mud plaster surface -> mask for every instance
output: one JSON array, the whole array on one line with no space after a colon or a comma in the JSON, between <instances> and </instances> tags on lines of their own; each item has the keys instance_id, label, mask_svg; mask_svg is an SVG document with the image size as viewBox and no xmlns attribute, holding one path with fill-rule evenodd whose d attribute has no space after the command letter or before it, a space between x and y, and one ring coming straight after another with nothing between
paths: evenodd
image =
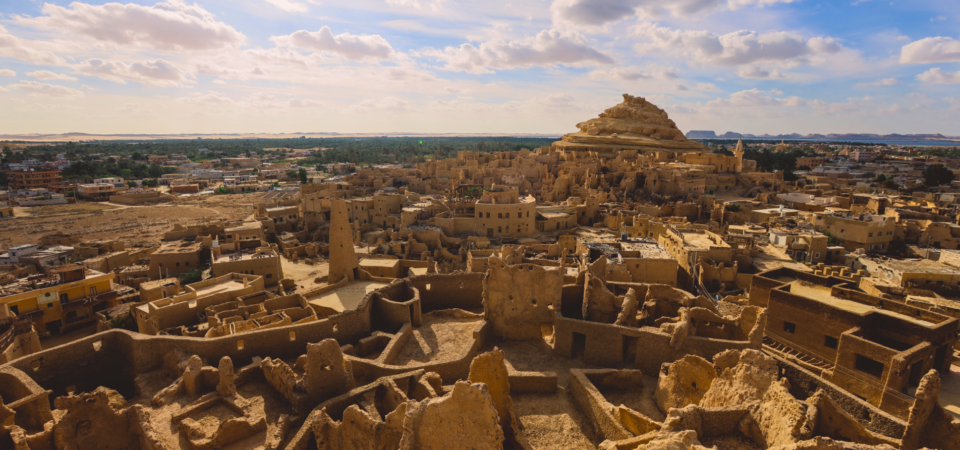
<instances>
[{"instance_id":1,"label":"mud plaster surface","mask_svg":"<svg viewBox=\"0 0 960 450\"><path fill-rule=\"evenodd\" d=\"M517 414L524 429L524 433L532 446L537 450L586 449L595 449L600 442L585 416L579 412L571 397L564 389L559 389L556 394L511 394Z\"/></svg>"},{"instance_id":2,"label":"mud plaster surface","mask_svg":"<svg viewBox=\"0 0 960 450\"><path fill-rule=\"evenodd\" d=\"M482 319L457 319L428 313L422 316L422 326L412 328L412 334L401 351L391 364L403 365L457 358L456 357L469 347L474 331Z\"/></svg>"},{"instance_id":3,"label":"mud plaster surface","mask_svg":"<svg viewBox=\"0 0 960 450\"><path fill-rule=\"evenodd\" d=\"M187 448L185 438L181 438L178 426L171 420L173 416L208 392L200 392L198 396L180 395L161 407L153 407L150 400L155 394L172 383L176 378L161 369L145 373L137 377L138 395L128 403L141 405L150 411L151 422L155 430L159 432L167 445L172 449ZM283 399L277 396L269 385L261 381L252 381L238 387L238 394L251 404L252 410L262 410L266 413L267 431L227 445L228 450L259 450L264 449L266 438L275 432L280 414L287 413L289 409ZM224 420L239 416L224 405L220 404L202 411L195 412L187 417L199 422L203 433L208 436L212 435Z\"/></svg>"},{"instance_id":4,"label":"mud plaster surface","mask_svg":"<svg viewBox=\"0 0 960 450\"><path fill-rule=\"evenodd\" d=\"M601 393L608 402L616 406L618 406L622 404L658 422L662 422L666 417L658 408L654 397L657 384L657 379L645 374L643 377L643 389L638 391L623 390L606 388L600 389Z\"/></svg>"},{"instance_id":5,"label":"mud plaster surface","mask_svg":"<svg viewBox=\"0 0 960 450\"><path fill-rule=\"evenodd\" d=\"M717 450L759 450L762 448L758 446L753 441L741 435L735 434L730 434L728 435L700 439L701 443L706 447L711 447L716 446Z\"/></svg>"},{"instance_id":6,"label":"mud plaster surface","mask_svg":"<svg viewBox=\"0 0 960 450\"><path fill-rule=\"evenodd\" d=\"M524 432L533 448L539 450L596 449L601 440L592 428L587 417L580 412L566 389L571 368L595 368L579 359L569 359L556 356L552 352L552 348L543 341L500 341L488 343L482 351L488 351L498 346L504 353L506 366L512 371L536 371L555 372L558 377L558 391L554 394L528 394L512 392L511 395Z\"/></svg>"}]
</instances>

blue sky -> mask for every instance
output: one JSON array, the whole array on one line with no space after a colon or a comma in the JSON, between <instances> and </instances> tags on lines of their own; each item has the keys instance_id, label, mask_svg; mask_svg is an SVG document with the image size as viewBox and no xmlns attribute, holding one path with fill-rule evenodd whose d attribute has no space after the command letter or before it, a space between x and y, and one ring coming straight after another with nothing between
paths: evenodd
<instances>
[{"instance_id":1,"label":"blue sky","mask_svg":"<svg viewBox=\"0 0 960 450\"><path fill-rule=\"evenodd\" d=\"M622 93L641 95L664 108L682 129L769 133L940 133L960 136L960 1L805 0L513 0L509 1L443 0L177 0L120 2L17 1L0 5L0 134L83 132L96 133L288 133L292 132L563 133L619 101Z\"/></svg>"}]
</instances>

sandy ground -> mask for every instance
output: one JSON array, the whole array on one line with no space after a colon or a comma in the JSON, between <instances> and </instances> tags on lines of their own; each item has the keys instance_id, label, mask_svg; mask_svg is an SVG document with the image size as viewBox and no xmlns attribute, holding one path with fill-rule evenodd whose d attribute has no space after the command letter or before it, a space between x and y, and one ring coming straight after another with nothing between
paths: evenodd
<instances>
[{"instance_id":1,"label":"sandy ground","mask_svg":"<svg viewBox=\"0 0 960 450\"><path fill-rule=\"evenodd\" d=\"M187 226L199 223L205 220L237 220L249 217L256 199L263 195L259 194L208 196L201 198L179 199L175 202L160 205L140 206L124 206L107 203L86 203L17 208L13 219L5 220L0 228L0 248L26 244L37 243L42 235L60 232L86 240L106 238L123 240L128 244L159 242L164 232L171 230L176 223Z\"/></svg>"},{"instance_id":2,"label":"sandy ground","mask_svg":"<svg viewBox=\"0 0 960 450\"><path fill-rule=\"evenodd\" d=\"M942 384L939 399L939 404L954 416L960 419L960 368L955 365L950 365L950 372L941 377Z\"/></svg>"},{"instance_id":3,"label":"sandy ground","mask_svg":"<svg viewBox=\"0 0 960 450\"><path fill-rule=\"evenodd\" d=\"M41 348L44 350L72 342L79 339L92 335L96 333L96 323L94 323L89 326L69 332L65 334L52 334L52 336L40 340Z\"/></svg>"},{"instance_id":4,"label":"sandy ground","mask_svg":"<svg viewBox=\"0 0 960 450\"><path fill-rule=\"evenodd\" d=\"M469 346L473 336L473 331L483 319L458 319L427 313L422 316L422 326L413 328L411 337L392 363L398 365L416 364L451 359L457 357Z\"/></svg>"},{"instance_id":5,"label":"sandy ground","mask_svg":"<svg viewBox=\"0 0 960 450\"><path fill-rule=\"evenodd\" d=\"M281 257L281 265L285 278L293 279L298 288L298 292L302 292L319 286L326 285L326 280L318 283L314 279L326 277L329 271L329 262L324 262L314 265L307 264L302 259L299 263L295 263L285 257Z\"/></svg>"},{"instance_id":6,"label":"sandy ground","mask_svg":"<svg viewBox=\"0 0 960 450\"><path fill-rule=\"evenodd\" d=\"M531 445L538 450L595 449L600 443L600 436L592 428L587 417L579 411L567 389L570 368L593 368L579 359L568 359L554 355L551 348L543 341L502 341L487 344L482 351L488 351L498 346L505 354L505 362L509 369L520 371L551 371L558 374L558 391L554 394L511 394L518 415Z\"/></svg>"}]
</instances>

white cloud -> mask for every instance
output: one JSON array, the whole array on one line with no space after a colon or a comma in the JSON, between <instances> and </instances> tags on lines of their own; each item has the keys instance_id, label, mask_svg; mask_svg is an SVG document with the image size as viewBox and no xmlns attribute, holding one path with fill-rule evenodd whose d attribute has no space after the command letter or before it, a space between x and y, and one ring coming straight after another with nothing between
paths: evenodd
<instances>
[{"instance_id":1,"label":"white cloud","mask_svg":"<svg viewBox=\"0 0 960 450\"><path fill-rule=\"evenodd\" d=\"M190 94L192 96L180 98L179 101L200 105L210 105L219 106L232 104L236 103L233 100L217 92L211 91L205 94L197 93Z\"/></svg>"},{"instance_id":2,"label":"white cloud","mask_svg":"<svg viewBox=\"0 0 960 450\"><path fill-rule=\"evenodd\" d=\"M9 88L15 88L31 94L39 96L62 97L82 97L84 94L80 91L71 88L32 81L24 80L17 84L6 86Z\"/></svg>"},{"instance_id":3,"label":"white cloud","mask_svg":"<svg viewBox=\"0 0 960 450\"><path fill-rule=\"evenodd\" d=\"M206 50L240 46L245 40L245 35L223 22L217 21L213 15L197 4L188 5L182 0L167 0L149 7L135 4L107 3L99 6L74 1L67 8L46 2L42 8L43 16L33 18L25 17L16 18L22 23L45 29L68 32L100 41L121 45L135 45L164 50Z\"/></svg>"},{"instance_id":4,"label":"white cloud","mask_svg":"<svg viewBox=\"0 0 960 450\"><path fill-rule=\"evenodd\" d=\"M271 4L282 10L289 12L299 12L304 13L310 10L307 5L291 0L265 0L266 2Z\"/></svg>"},{"instance_id":5,"label":"white cloud","mask_svg":"<svg viewBox=\"0 0 960 450\"><path fill-rule=\"evenodd\" d=\"M54 80L75 81L78 79L64 74L59 74L46 70L37 70L39 71L29 72L25 75L41 80Z\"/></svg>"},{"instance_id":6,"label":"white cloud","mask_svg":"<svg viewBox=\"0 0 960 450\"><path fill-rule=\"evenodd\" d=\"M712 83L698 83L689 89L702 92L712 92L717 91L717 86Z\"/></svg>"},{"instance_id":7,"label":"white cloud","mask_svg":"<svg viewBox=\"0 0 960 450\"><path fill-rule=\"evenodd\" d=\"M294 108L318 108L326 106L321 102L313 100L296 98L292 98L288 100L288 106Z\"/></svg>"},{"instance_id":8,"label":"white cloud","mask_svg":"<svg viewBox=\"0 0 960 450\"><path fill-rule=\"evenodd\" d=\"M390 59L395 53L388 41L379 35L355 35L345 32L335 36L327 25L316 32L301 30L288 35L271 37L270 39L278 46L300 49L310 51L331 53L352 60L375 59Z\"/></svg>"},{"instance_id":9,"label":"white cloud","mask_svg":"<svg viewBox=\"0 0 960 450\"><path fill-rule=\"evenodd\" d=\"M935 63L960 62L960 41L949 37L929 37L908 44L902 47L900 57L900 63L916 63L920 64Z\"/></svg>"},{"instance_id":10,"label":"white cloud","mask_svg":"<svg viewBox=\"0 0 960 450\"><path fill-rule=\"evenodd\" d=\"M916 76L917 80L925 83L940 84L960 84L960 71L952 73L943 71L939 68L932 68L927 71Z\"/></svg>"},{"instance_id":11,"label":"white cloud","mask_svg":"<svg viewBox=\"0 0 960 450\"><path fill-rule=\"evenodd\" d=\"M720 98L707 102L706 106L713 108L746 107L773 107L777 106L796 107L806 105L806 101L798 97L790 97L782 98L777 96L784 94L778 90L765 91L754 88L755 89L746 90L733 93L727 98Z\"/></svg>"},{"instance_id":12,"label":"white cloud","mask_svg":"<svg viewBox=\"0 0 960 450\"><path fill-rule=\"evenodd\" d=\"M869 87L888 86L892 86L902 84L902 81L895 78L887 78L879 80L872 82L863 82L855 84L855 87Z\"/></svg>"},{"instance_id":13,"label":"white cloud","mask_svg":"<svg viewBox=\"0 0 960 450\"><path fill-rule=\"evenodd\" d=\"M252 61L265 64L292 65L297 65L305 67L309 64L308 58L298 52L283 48L276 48L264 49L260 48L243 50L243 56L247 57Z\"/></svg>"},{"instance_id":14,"label":"white cloud","mask_svg":"<svg viewBox=\"0 0 960 450\"><path fill-rule=\"evenodd\" d=\"M138 82L151 87L174 87L181 86L188 82L191 75L165 60L159 59L128 64L120 61L97 59L90 59L73 66L75 72L79 74L98 77L107 80L123 84L129 81Z\"/></svg>"},{"instance_id":15,"label":"white cloud","mask_svg":"<svg viewBox=\"0 0 960 450\"><path fill-rule=\"evenodd\" d=\"M534 36L512 41L494 39L481 43L479 47L466 42L459 47L447 47L442 50L428 48L419 52L420 55L435 58L446 63L441 69L474 73L491 73L495 70L505 70L538 66L549 66L564 65L577 67L601 64L609 64L614 62L613 58L591 46L587 39L578 33L563 33L553 30L544 30Z\"/></svg>"},{"instance_id":16,"label":"white cloud","mask_svg":"<svg viewBox=\"0 0 960 450\"><path fill-rule=\"evenodd\" d=\"M389 112L394 113L409 112L414 110L407 101L394 96L387 96L379 98L368 98L361 101L357 104L349 107L347 111L360 113L369 112Z\"/></svg>"},{"instance_id":17,"label":"white cloud","mask_svg":"<svg viewBox=\"0 0 960 450\"><path fill-rule=\"evenodd\" d=\"M671 67L651 66L644 68L633 66L624 66L607 69L599 69L592 71L589 75L591 79L599 81L634 81L644 79L675 79L679 77L677 69Z\"/></svg>"},{"instance_id":18,"label":"white cloud","mask_svg":"<svg viewBox=\"0 0 960 450\"><path fill-rule=\"evenodd\" d=\"M64 60L50 51L40 50L35 48L36 42L23 40L9 33L4 27L0 26L0 57L6 57L23 60L31 63L43 65L61 65L66 64Z\"/></svg>"},{"instance_id":19,"label":"white cloud","mask_svg":"<svg viewBox=\"0 0 960 450\"><path fill-rule=\"evenodd\" d=\"M10 77L16 76L16 72L12 70L8 69L0 69L0 76L12 76Z\"/></svg>"},{"instance_id":20,"label":"white cloud","mask_svg":"<svg viewBox=\"0 0 960 450\"><path fill-rule=\"evenodd\" d=\"M938 15L940 16L932 17L930 18L930 22L940 21L944 21L947 20L947 17L943 15Z\"/></svg>"},{"instance_id":21,"label":"white cloud","mask_svg":"<svg viewBox=\"0 0 960 450\"><path fill-rule=\"evenodd\" d=\"M423 9L423 5L421 4L419 0L386 0L387 4L393 7L401 7L417 9ZM430 10L436 11L440 9L440 7L444 0L435 0L429 4Z\"/></svg>"},{"instance_id":22,"label":"white cloud","mask_svg":"<svg viewBox=\"0 0 960 450\"><path fill-rule=\"evenodd\" d=\"M786 77L776 69L770 70L754 65L740 66L737 73L741 78L756 79L784 79Z\"/></svg>"},{"instance_id":23,"label":"white cloud","mask_svg":"<svg viewBox=\"0 0 960 450\"><path fill-rule=\"evenodd\" d=\"M954 110L960 110L960 98L950 97L946 97L942 99L944 100L943 101L949 104L949 109Z\"/></svg>"},{"instance_id":24,"label":"white cloud","mask_svg":"<svg viewBox=\"0 0 960 450\"><path fill-rule=\"evenodd\" d=\"M532 99L532 102L540 106L549 108L566 109L578 107L575 98L571 95L566 93L558 92L547 95L544 97L540 97Z\"/></svg>"},{"instance_id":25,"label":"white cloud","mask_svg":"<svg viewBox=\"0 0 960 450\"><path fill-rule=\"evenodd\" d=\"M675 30L649 23L636 26L635 32L651 39L650 45L638 44L637 49L642 53L652 50L683 53L697 62L714 65L740 65L761 62L803 62L806 57L839 52L843 47L832 38L818 37L806 39L799 35L786 32L759 33L743 30L721 35L709 31L683 30Z\"/></svg>"},{"instance_id":26,"label":"white cloud","mask_svg":"<svg viewBox=\"0 0 960 450\"><path fill-rule=\"evenodd\" d=\"M554 0L551 6L553 21L585 26L600 26L638 15L655 18L668 14L675 17L687 17L700 14L708 14L724 8L734 10L748 6L767 6L777 3L790 3L795 0Z\"/></svg>"},{"instance_id":27,"label":"white cloud","mask_svg":"<svg viewBox=\"0 0 960 450\"><path fill-rule=\"evenodd\" d=\"M215 79L211 81L213 82L212 83L220 85L223 85L227 83L224 80L220 79Z\"/></svg>"}]
</instances>

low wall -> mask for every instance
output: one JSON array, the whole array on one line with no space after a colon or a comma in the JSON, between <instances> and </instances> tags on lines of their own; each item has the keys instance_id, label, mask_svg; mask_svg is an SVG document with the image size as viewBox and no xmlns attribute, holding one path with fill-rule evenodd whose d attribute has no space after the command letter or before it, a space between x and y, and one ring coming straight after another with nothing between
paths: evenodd
<instances>
[{"instance_id":1,"label":"low wall","mask_svg":"<svg viewBox=\"0 0 960 450\"><path fill-rule=\"evenodd\" d=\"M424 313L437 310L457 308L472 311L483 309L482 302L483 280L487 273L461 273L452 275L431 274L418 276L409 278L410 282L419 291L421 299L421 308Z\"/></svg>"}]
</instances>

